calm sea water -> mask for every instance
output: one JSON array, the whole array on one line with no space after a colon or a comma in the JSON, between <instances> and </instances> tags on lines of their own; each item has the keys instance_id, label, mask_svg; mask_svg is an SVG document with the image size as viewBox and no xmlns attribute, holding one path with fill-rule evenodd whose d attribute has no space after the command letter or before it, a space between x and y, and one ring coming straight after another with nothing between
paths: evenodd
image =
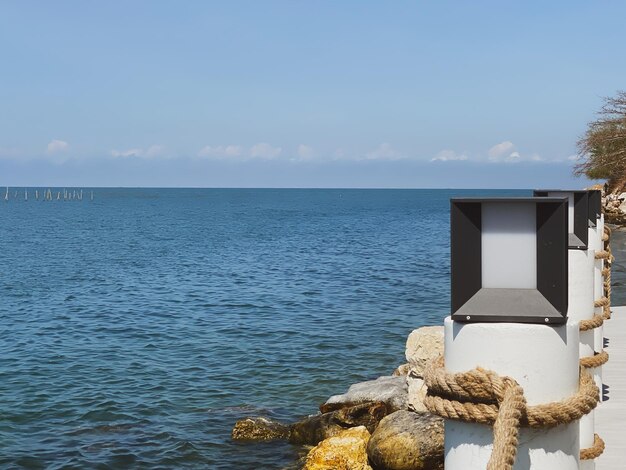
<instances>
[{"instance_id":1,"label":"calm sea water","mask_svg":"<svg viewBox=\"0 0 626 470\"><path fill-rule=\"evenodd\" d=\"M344 391L350 384L390 373L403 359L405 338L413 327L442 322L449 302L448 198L461 195L527 195L523 191L360 190L96 189L94 201L48 202L20 200L0 201L0 468L139 468L280 469L296 459L298 448L282 442L243 445L229 440L234 421L248 415L264 415L290 422L313 412L330 395Z\"/></svg>"}]
</instances>

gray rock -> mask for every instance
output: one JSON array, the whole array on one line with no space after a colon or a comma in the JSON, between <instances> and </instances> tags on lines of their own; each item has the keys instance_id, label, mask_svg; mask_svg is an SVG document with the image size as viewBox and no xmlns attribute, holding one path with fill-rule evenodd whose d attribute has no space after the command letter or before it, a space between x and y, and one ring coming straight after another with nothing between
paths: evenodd
<instances>
[{"instance_id":1,"label":"gray rock","mask_svg":"<svg viewBox=\"0 0 626 470\"><path fill-rule=\"evenodd\" d=\"M382 402L369 402L346 407L330 412L318 415L311 416L291 425L289 441L295 444L303 444L316 445L323 440L336 435L348 428L360 426L365 426L370 433L374 431L380 422L390 411L386 404Z\"/></svg>"},{"instance_id":2,"label":"gray rock","mask_svg":"<svg viewBox=\"0 0 626 470\"><path fill-rule=\"evenodd\" d=\"M368 442L367 453L372 467L377 470L443 470L444 458L444 434L443 419L427 413L417 413L400 410L389 415L382 420Z\"/></svg>"},{"instance_id":3,"label":"gray rock","mask_svg":"<svg viewBox=\"0 0 626 470\"><path fill-rule=\"evenodd\" d=\"M385 402L391 412L402 409L407 409L408 405L408 388L407 381L405 376L384 376L375 380L358 383L351 386L345 394L332 396L320 407L320 411L324 413L345 407L357 404L371 402Z\"/></svg>"},{"instance_id":4,"label":"gray rock","mask_svg":"<svg viewBox=\"0 0 626 470\"><path fill-rule=\"evenodd\" d=\"M265 440L284 439L288 437L290 432L289 426L283 424L264 417L256 417L252 418L248 417L236 422L231 435L233 440Z\"/></svg>"}]
</instances>

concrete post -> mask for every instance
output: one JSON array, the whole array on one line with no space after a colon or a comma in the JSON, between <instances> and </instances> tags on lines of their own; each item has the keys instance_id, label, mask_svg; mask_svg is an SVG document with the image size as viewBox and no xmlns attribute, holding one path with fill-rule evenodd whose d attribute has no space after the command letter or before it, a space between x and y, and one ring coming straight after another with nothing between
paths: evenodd
<instances>
[{"instance_id":1,"label":"concrete post","mask_svg":"<svg viewBox=\"0 0 626 470\"><path fill-rule=\"evenodd\" d=\"M595 251L590 249L586 250L570 249L568 253L568 278L568 321L575 322L592 318L594 313L594 277ZM594 413L593 411L580 419L580 448L592 447L594 440L595 428ZM580 358L594 356L595 340L594 330L580 332L580 341L579 350ZM592 470L596 467L593 460L581 462L581 470Z\"/></svg>"},{"instance_id":2,"label":"concrete post","mask_svg":"<svg viewBox=\"0 0 626 470\"><path fill-rule=\"evenodd\" d=\"M590 227L589 232L589 248L597 252L603 250L603 243L602 239L604 227L603 216L596 221L596 227ZM604 291L602 271L604 265L603 260L594 260L594 301L604 297ZM594 349L595 353L603 352L604 346L603 325L598 328L594 329ZM602 367L598 367L593 370L594 379L601 392L602 390ZM603 307L595 307L593 312L597 315L603 315Z\"/></svg>"},{"instance_id":3,"label":"concrete post","mask_svg":"<svg viewBox=\"0 0 626 470\"><path fill-rule=\"evenodd\" d=\"M533 405L562 400L576 393L579 381L579 327L576 321L557 326L515 323L459 323L448 318L444 321L445 337L445 362L447 371L453 373L467 371L479 366L513 378L523 387L527 403ZM579 422L575 422L550 429L521 428L515 470L579 470ZM484 470L490 457L493 442L492 427L480 424L446 420L445 427L445 470Z\"/></svg>"}]
</instances>

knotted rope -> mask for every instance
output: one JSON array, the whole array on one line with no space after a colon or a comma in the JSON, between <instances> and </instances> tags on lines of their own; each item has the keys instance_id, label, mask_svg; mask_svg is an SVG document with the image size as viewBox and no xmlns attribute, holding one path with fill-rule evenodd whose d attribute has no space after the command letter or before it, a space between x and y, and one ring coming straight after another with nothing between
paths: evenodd
<instances>
[{"instance_id":1,"label":"knotted rope","mask_svg":"<svg viewBox=\"0 0 626 470\"><path fill-rule=\"evenodd\" d=\"M451 374L446 372L442 356L430 363L424 374L425 383L428 389L424 404L430 412L444 418L493 425L494 429L494 443L487 470L511 470L515 461L520 426L540 428L548 428L576 421L594 409L599 401L599 391L590 374L583 367L580 372L579 389L577 393L559 402L530 406L526 405L523 390L514 379L500 376L496 373L479 367L467 372Z\"/></svg>"}]
</instances>

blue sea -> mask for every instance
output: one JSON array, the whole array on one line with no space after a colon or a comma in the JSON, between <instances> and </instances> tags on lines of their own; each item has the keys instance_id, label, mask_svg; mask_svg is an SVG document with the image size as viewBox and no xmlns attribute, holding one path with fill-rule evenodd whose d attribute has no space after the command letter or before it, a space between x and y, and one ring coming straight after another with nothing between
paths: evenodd
<instances>
[{"instance_id":1,"label":"blue sea","mask_svg":"<svg viewBox=\"0 0 626 470\"><path fill-rule=\"evenodd\" d=\"M242 417L262 415L289 422L311 413L330 395L343 392L350 384L388 374L403 361L406 335L417 326L440 323L449 310L449 197L528 195L526 191L426 190L152 189L95 189L92 202L86 189L82 201L35 201L33 188L25 202L22 195L0 204L0 468L55 469L284 469L294 464L300 449L285 442L241 443L229 439L234 422Z\"/></svg>"}]
</instances>

